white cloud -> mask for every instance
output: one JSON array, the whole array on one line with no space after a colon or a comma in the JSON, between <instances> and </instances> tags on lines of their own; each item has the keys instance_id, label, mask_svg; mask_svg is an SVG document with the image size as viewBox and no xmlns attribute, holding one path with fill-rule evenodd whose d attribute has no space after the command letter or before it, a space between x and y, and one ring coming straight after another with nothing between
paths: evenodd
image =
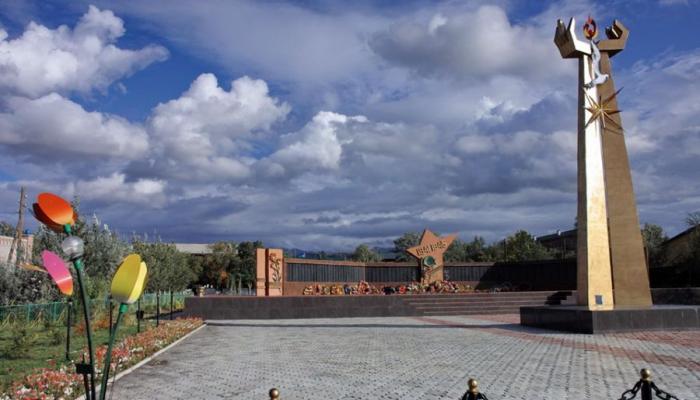
<instances>
[{"instance_id":1,"label":"white cloud","mask_svg":"<svg viewBox=\"0 0 700 400\"><path fill-rule=\"evenodd\" d=\"M73 193L82 199L108 203L138 204L143 205L159 206L164 204L166 200L165 194L166 182L161 180L147 179L140 179L134 182L127 182L124 174L116 172L108 176L103 176L90 180L79 180L73 184L69 184L67 192Z\"/></svg>"},{"instance_id":2,"label":"white cloud","mask_svg":"<svg viewBox=\"0 0 700 400\"><path fill-rule=\"evenodd\" d=\"M301 171L318 169L322 170L327 169L333 170L338 169L342 152L343 141L338 137L337 127L350 121L365 122L365 118L360 116L356 117L350 117L330 112L320 112L300 131L283 138L285 145L271 156L268 160L287 170Z\"/></svg>"},{"instance_id":3,"label":"white cloud","mask_svg":"<svg viewBox=\"0 0 700 400\"><path fill-rule=\"evenodd\" d=\"M154 144L151 155L153 169L160 169L159 174L174 177L180 180L241 179L250 175L249 164L254 161L246 156L251 141L258 133L265 134L276 122L284 120L290 109L289 105L269 96L267 85L264 81L243 77L232 82L229 92L219 86L214 74L201 74L179 98L157 105L147 123Z\"/></svg>"},{"instance_id":4,"label":"white cloud","mask_svg":"<svg viewBox=\"0 0 700 400\"><path fill-rule=\"evenodd\" d=\"M336 81L355 80L355 74L366 71L371 54L366 46L365 39L368 34L385 24L386 19L377 13L323 13L297 5L280 2L271 3L245 0L230 2L204 2L195 7L188 1L169 1L133 2L127 6L114 4L121 12L148 20L149 24L156 24L158 33L166 35L185 50L211 59L230 71L242 67L273 79L314 84Z\"/></svg>"},{"instance_id":5,"label":"white cloud","mask_svg":"<svg viewBox=\"0 0 700 400\"><path fill-rule=\"evenodd\" d=\"M374 35L370 42L371 48L382 57L391 63L405 67L427 76L467 78L488 78L499 75L511 75L530 78L549 79L569 72L564 63L549 61L559 58L556 49L549 40L544 40L538 28L527 24L512 24L503 8L497 6L480 6L476 11L457 12L445 17L439 14L428 21L417 21L412 19L395 24L388 30Z\"/></svg>"},{"instance_id":6,"label":"white cloud","mask_svg":"<svg viewBox=\"0 0 700 400\"><path fill-rule=\"evenodd\" d=\"M67 158L72 155L95 156L128 160L137 158L144 155L148 149L148 137L143 128L117 116L96 112L88 112L79 105L55 93L32 100L20 97L13 97L6 99L7 112L0 113L0 144L16 150L18 156L40 156L50 161Z\"/></svg>"},{"instance_id":7,"label":"white cloud","mask_svg":"<svg viewBox=\"0 0 700 400\"><path fill-rule=\"evenodd\" d=\"M490 137L481 135L468 135L462 137L457 141L456 145L457 149L466 154L474 154L490 152L494 147L493 141Z\"/></svg>"},{"instance_id":8,"label":"white cloud","mask_svg":"<svg viewBox=\"0 0 700 400\"><path fill-rule=\"evenodd\" d=\"M113 82L147 66L153 62L165 60L169 54L165 48L151 45L138 50L120 49L113 44L125 33L123 21L108 10L102 11L92 5L73 29L63 24L54 30L33 22L29 23L22 35L14 39L8 39L7 31L0 29L0 88L18 95L37 97L53 92L67 93L72 91L86 93L94 89L104 90Z\"/></svg>"}]
</instances>

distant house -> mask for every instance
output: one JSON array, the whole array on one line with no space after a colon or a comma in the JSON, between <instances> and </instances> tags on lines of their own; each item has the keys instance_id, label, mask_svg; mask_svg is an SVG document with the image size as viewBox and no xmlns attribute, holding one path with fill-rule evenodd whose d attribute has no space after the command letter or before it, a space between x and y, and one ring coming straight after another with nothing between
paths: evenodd
<instances>
[{"instance_id":1,"label":"distant house","mask_svg":"<svg viewBox=\"0 0 700 400\"><path fill-rule=\"evenodd\" d=\"M13 241L13 237L9 236L0 236L0 263L4 263L8 261L8 258ZM25 261L31 259L32 250L33 246L33 235L27 234L22 236L21 243L22 250L25 257ZM12 262L16 259L17 251L15 250Z\"/></svg>"},{"instance_id":2,"label":"distant house","mask_svg":"<svg viewBox=\"0 0 700 400\"><path fill-rule=\"evenodd\" d=\"M700 260L693 259L693 247L697 242L693 243L695 239L695 235L700 235L700 228L696 227L692 227L665 241L661 246L661 261L659 266L650 269L650 279L655 287L692 287L700 285Z\"/></svg>"},{"instance_id":3,"label":"distant house","mask_svg":"<svg viewBox=\"0 0 700 400\"><path fill-rule=\"evenodd\" d=\"M213 253L211 248L209 244L184 243L175 243L175 246L178 251L192 255L198 256L202 256Z\"/></svg>"},{"instance_id":4,"label":"distant house","mask_svg":"<svg viewBox=\"0 0 700 400\"><path fill-rule=\"evenodd\" d=\"M577 244L577 232L576 228L571 230L563 231L557 231L556 233L537 237L536 240L545 247L552 250L563 258L575 256Z\"/></svg>"},{"instance_id":5,"label":"distant house","mask_svg":"<svg viewBox=\"0 0 700 400\"><path fill-rule=\"evenodd\" d=\"M686 261L691 252L693 233L700 234L700 226L694 226L665 241L662 245L663 259L662 267L671 267L682 263Z\"/></svg>"}]
</instances>

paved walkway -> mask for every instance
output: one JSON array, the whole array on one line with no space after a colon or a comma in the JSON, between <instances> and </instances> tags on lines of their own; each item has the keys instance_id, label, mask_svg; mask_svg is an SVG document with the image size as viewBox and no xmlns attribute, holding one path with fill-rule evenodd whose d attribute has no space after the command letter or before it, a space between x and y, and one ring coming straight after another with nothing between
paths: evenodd
<instances>
[{"instance_id":1,"label":"paved walkway","mask_svg":"<svg viewBox=\"0 0 700 400\"><path fill-rule=\"evenodd\" d=\"M267 400L269 387L279 387L283 399L458 399L465 391L468 377L475 377L490 400L509 399L589 400L616 399L639 379L638 371L644 367L651 368L656 385L683 399L700 399L700 332L656 332L597 336L559 333L517 326L518 315L507 316L323 319L244 321L215 321L173 348L117 382L113 399L224 399Z\"/></svg>"}]
</instances>

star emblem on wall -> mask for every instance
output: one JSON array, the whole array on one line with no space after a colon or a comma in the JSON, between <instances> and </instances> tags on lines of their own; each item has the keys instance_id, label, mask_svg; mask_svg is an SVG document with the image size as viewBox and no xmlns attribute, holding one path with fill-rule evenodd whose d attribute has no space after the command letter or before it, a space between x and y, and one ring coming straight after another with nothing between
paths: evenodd
<instances>
[{"instance_id":1,"label":"star emblem on wall","mask_svg":"<svg viewBox=\"0 0 700 400\"><path fill-rule=\"evenodd\" d=\"M407 252L421 261L421 267L429 277L433 271L443 266L444 263L443 258L444 253L457 236L455 235L450 235L443 237L439 237L429 230L425 229L421 237L420 242L417 246L406 249Z\"/></svg>"},{"instance_id":2,"label":"star emblem on wall","mask_svg":"<svg viewBox=\"0 0 700 400\"><path fill-rule=\"evenodd\" d=\"M621 133L622 133L622 127L610 116L622 112L620 110L609 106L609 103L618 96L616 95L623 89L621 88L604 100L599 96L598 102L584 90L584 93L590 104L590 106L584 108L591 113L591 116L585 124L584 129L590 125L594 120L599 120L604 128L609 128L606 125L606 119L609 124L610 122L611 127Z\"/></svg>"}]
</instances>

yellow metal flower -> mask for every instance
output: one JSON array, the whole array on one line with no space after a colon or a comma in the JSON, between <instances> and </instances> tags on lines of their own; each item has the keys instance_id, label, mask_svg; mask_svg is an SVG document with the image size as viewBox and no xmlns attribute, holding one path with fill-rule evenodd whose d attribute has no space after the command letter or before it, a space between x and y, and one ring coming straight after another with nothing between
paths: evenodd
<instances>
[{"instance_id":1,"label":"yellow metal flower","mask_svg":"<svg viewBox=\"0 0 700 400\"><path fill-rule=\"evenodd\" d=\"M124 260L117 270L112 280L111 291L112 296L117 302L125 304L131 304L137 301L144 289L147 275L147 266L141 259L140 255L136 254L130 254Z\"/></svg>"}]
</instances>

